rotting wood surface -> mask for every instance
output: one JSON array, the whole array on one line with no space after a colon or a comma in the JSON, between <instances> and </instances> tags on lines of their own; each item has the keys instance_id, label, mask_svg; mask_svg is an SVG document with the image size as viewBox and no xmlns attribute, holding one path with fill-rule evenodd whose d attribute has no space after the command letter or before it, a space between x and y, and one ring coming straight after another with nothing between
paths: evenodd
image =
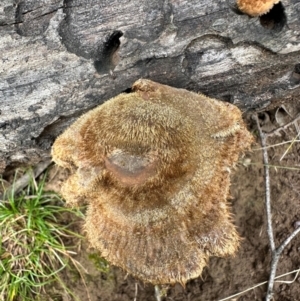
<instances>
[{"instance_id":1,"label":"rotting wood surface","mask_svg":"<svg viewBox=\"0 0 300 301\"><path fill-rule=\"evenodd\" d=\"M253 19L236 11L234 0L199 1L163 0L89 0L42 1L28 0L21 1L1 0L0 8L0 173L10 167L27 164L33 164L49 156L49 151L54 139L81 114L123 91L127 91L137 78L147 78L173 86L201 92L209 96L233 103L245 111L262 109L275 102L297 101L300 93L300 1L282 1L267 15Z\"/></svg>"}]
</instances>

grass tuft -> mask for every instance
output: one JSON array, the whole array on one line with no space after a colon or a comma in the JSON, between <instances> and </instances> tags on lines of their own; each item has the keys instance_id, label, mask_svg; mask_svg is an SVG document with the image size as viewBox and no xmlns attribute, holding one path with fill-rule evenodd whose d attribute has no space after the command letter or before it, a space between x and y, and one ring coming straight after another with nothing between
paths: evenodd
<instances>
[{"instance_id":1,"label":"grass tuft","mask_svg":"<svg viewBox=\"0 0 300 301\"><path fill-rule=\"evenodd\" d=\"M27 188L20 194L15 196L13 191L2 201L0 201L0 231L1 235L0 242L0 300L11 301L19 300L26 301L38 300L39 296L43 291L44 286L54 281L58 281L63 286L62 280L60 278L58 273L66 267L67 267L70 261L74 264L74 260L70 255L75 253L66 247L62 238L81 237L78 234L71 231L69 225L63 225L62 222L65 214L75 214L74 210L65 207L59 197L55 194L47 194L43 191L46 175L42 180L36 183L33 178ZM75 213L80 214L79 211Z\"/></svg>"}]
</instances>

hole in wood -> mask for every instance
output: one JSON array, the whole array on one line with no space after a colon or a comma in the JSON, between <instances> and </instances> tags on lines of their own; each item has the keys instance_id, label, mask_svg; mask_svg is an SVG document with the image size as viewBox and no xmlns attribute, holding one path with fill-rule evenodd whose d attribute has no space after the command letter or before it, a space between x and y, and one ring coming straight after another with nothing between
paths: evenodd
<instances>
[{"instance_id":1,"label":"hole in wood","mask_svg":"<svg viewBox=\"0 0 300 301\"><path fill-rule=\"evenodd\" d=\"M132 88L131 87L126 89L122 92L125 93L131 93L132 92Z\"/></svg>"},{"instance_id":2,"label":"hole in wood","mask_svg":"<svg viewBox=\"0 0 300 301\"><path fill-rule=\"evenodd\" d=\"M276 4L275 4L271 10L267 13L261 16L260 17L260 22L262 26L273 31L274 31L278 32L282 30L287 21L287 19L284 10L285 10L281 2L280 2Z\"/></svg>"},{"instance_id":3,"label":"hole in wood","mask_svg":"<svg viewBox=\"0 0 300 301\"><path fill-rule=\"evenodd\" d=\"M300 63L299 63L294 66L294 69L291 75L290 80L290 81L292 85L296 85L300 84Z\"/></svg>"},{"instance_id":4,"label":"hole in wood","mask_svg":"<svg viewBox=\"0 0 300 301\"><path fill-rule=\"evenodd\" d=\"M294 69L294 73L299 74L300 76L300 63L299 63L295 65Z\"/></svg>"},{"instance_id":5,"label":"hole in wood","mask_svg":"<svg viewBox=\"0 0 300 301\"><path fill-rule=\"evenodd\" d=\"M94 65L98 73L106 73L113 70L118 63L119 59L118 54L118 50L121 43L120 41L120 37L124 35L123 34L121 30L116 30L110 35L109 35L104 44L100 54L98 56L102 58L101 59L94 61Z\"/></svg>"}]
</instances>

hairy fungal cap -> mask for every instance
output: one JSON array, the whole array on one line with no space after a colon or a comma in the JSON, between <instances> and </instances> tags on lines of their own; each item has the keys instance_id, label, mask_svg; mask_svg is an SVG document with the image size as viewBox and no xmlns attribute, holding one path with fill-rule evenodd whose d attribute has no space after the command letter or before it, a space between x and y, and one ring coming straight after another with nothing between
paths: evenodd
<instances>
[{"instance_id":1,"label":"hairy fungal cap","mask_svg":"<svg viewBox=\"0 0 300 301\"><path fill-rule=\"evenodd\" d=\"M133 84L132 93L119 95L84 115L66 130L55 142L52 149L53 159L57 164L71 169L73 173L62 187L62 194L69 205L88 204L85 227L89 241L107 260L146 282L157 284L174 283L178 282L184 284L190 279L198 277L207 263L209 256L225 256L235 254L239 244L239 236L232 222L229 207L227 203L230 182L229 171L238 159L239 154L249 147L252 141L252 137L245 127L241 117L241 112L233 105L208 98L203 95L141 79Z\"/></svg>"},{"instance_id":2,"label":"hairy fungal cap","mask_svg":"<svg viewBox=\"0 0 300 301\"><path fill-rule=\"evenodd\" d=\"M280 0L237 0L237 5L240 11L251 16L256 17L267 13L271 10L274 5L280 2Z\"/></svg>"}]
</instances>

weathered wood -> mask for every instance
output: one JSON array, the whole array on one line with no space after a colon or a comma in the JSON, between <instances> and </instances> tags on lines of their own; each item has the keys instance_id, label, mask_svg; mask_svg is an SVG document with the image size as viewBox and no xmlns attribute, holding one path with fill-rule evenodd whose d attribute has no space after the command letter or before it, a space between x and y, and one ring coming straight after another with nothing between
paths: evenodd
<instances>
[{"instance_id":1,"label":"weathered wood","mask_svg":"<svg viewBox=\"0 0 300 301\"><path fill-rule=\"evenodd\" d=\"M1 0L0 9L0 173L7 167L23 164L33 164L48 156L50 147L57 135L78 116L113 96L127 90L136 79L143 77L174 86L202 92L210 96L236 104L244 110L263 108L275 101L296 101L300 91L300 2L293 0L282 1L269 14L259 18L252 18L237 12L233 0L191 0L187 1L179 0L68 0L62 1L48 0L34 1Z\"/></svg>"}]
</instances>

